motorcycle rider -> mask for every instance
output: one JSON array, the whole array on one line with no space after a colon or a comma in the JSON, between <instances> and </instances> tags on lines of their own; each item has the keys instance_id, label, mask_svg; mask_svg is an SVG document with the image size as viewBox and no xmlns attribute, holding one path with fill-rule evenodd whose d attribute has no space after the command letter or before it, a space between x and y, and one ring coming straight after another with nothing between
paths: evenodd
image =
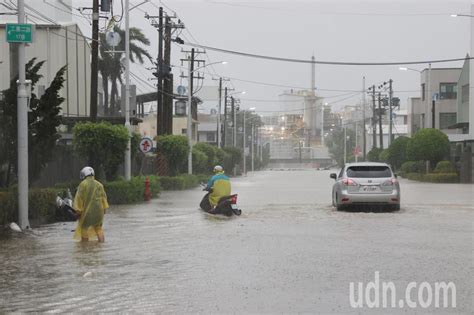
<instances>
[{"instance_id":1,"label":"motorcycle rider","mask_svg":"<svg viewBox=\"0 0 474 315\"><path fill-rule=\"evenodd\" d=\"M222 166L216 165L213 170L214 174L208 182L205 190L210 191L209 198L209 204L211 209L215 208L221 198L225 196L231 195L231 186L230 182L229 177L224 174L224 170Z\"/></svg>"}]
</instances>

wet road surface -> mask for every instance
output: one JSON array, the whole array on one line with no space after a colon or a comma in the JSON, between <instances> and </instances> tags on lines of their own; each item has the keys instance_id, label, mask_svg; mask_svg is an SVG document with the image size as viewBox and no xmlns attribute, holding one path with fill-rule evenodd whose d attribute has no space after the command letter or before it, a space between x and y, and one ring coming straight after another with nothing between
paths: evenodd
<instances>
[{"instance_id":1,"label":"wet road surface","mask_svg":"<svg viewBox=\"0 0 474 315\"><path fill-rule=\"evenodd\" d=\"M72 240L73 223L59 223L41 227L26 234L7 234L0 237L0 312L99 312L236 313L340 313L364 312L368 309L351 309L349 302L349 283L374 281L374 272L379 271L381 279L394 282L402 290L410 281L453 281L457 291L457 307L453 312L468 313L473 310L473 236L474 228L473 185L443 184L430 184L401 180L402 210L388 213L338 212L331 206L330 194L333 181L329 177L330 171L295 170L257 172L246 177L232 180L234 192L239 194L239 205L243 211L242 217L227 219L213 217L198 211L197 206L203 193L200 189L180 192L166 192L148 204L113 206L106 216L105 229L106 243L78 243ZM414 310L445 313L444 309L427 308ZM396 313L413 312L405 308L387 310Z\"/></svg>"}]
</instances>

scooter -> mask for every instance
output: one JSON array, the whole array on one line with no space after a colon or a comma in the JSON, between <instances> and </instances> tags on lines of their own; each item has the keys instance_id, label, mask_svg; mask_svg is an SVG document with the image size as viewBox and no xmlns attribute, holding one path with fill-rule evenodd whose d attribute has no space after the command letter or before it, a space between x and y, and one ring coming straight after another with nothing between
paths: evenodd
<instances>
[{"instance_id":1,"label":"scooter","mask_svg":"<svg viewBox=\"0 0 474 315\"><path fill-rule=\"evenodd\" d=\"M237 194L230 195L221 197L217 204L213 209L209 202L209 196L212 192L212 189L210 190L207 189L205 184L201 183L201 186L204 186L203 190L208 192L203 198L200 204L200 208L206 212L210 214L217 214L224 215L229 217L233 215L241 216L242 211L237 206Z\"/></svg>"},{"instance_id":2,"label":"scooter","mask_svg":"<svg viewBox=\"0 0 474 315\"><path fill-rule=\"evenodd\" d=\"M66 195L66 197L62 198L58 195L56 198L56 216L57 220L62 221L72 222L77 220L80 216L78 212L72 207L73 203L72 195L69 189L68 188Z\"/></svg>"}]
</instances>

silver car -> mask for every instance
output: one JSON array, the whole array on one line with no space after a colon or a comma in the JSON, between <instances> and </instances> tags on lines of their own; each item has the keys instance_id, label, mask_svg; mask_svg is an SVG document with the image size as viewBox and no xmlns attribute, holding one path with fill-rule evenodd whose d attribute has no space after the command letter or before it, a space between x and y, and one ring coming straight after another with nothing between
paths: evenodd
<instances>
[{"instance_id":1,"label":"silver car","mask_svg":"<svg viewBox=\"0 0 474 315\"><path fill-rule=\"evenodd\" d=\"M332 193L332 203L339 211L354 205L385 206L393 210L400 210L400 186L398 181L390 166L386 163L366 162L348 163L341 170L339 174L331 173L330 177L336 180L333 186Z\"/></svg>"}]
</instances>

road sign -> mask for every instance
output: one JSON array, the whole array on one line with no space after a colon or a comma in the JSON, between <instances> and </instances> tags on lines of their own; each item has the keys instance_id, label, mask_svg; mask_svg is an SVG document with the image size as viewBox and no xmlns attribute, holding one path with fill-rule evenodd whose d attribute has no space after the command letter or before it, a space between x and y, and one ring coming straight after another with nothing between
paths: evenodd
<instances>
[{"instance_id":1,"label":"road sign","mask_svg":"<svg viewBox=\"0 0 474 315\"><path fill-rule=\"evenodd\" d=\"M6 36L7 42L14 43L31 43L33 35L32 24L6 24Z\"/></svg>"},{"instance_id":2,"label":"road sign","mask_svg":"<svg viewBox=\"0 0 474 315\"><path fill-rule=\"evenodd\" d=\"M360 156L361 154L361 150L359 146L357 146L353 148L352 152L354 156Z\"/></svg>"},{"instance_id":3,"label":"road sign","mask_svg":"<svg viewBox=\"0 0 474 315\"><path fill-rule=\"evenodd\" d=\"M150 152L153 148L153 143L152 139L148 137L145 137L141 139L139 146L141 152L146 153Z\"/></svg>"}]
</instances>

